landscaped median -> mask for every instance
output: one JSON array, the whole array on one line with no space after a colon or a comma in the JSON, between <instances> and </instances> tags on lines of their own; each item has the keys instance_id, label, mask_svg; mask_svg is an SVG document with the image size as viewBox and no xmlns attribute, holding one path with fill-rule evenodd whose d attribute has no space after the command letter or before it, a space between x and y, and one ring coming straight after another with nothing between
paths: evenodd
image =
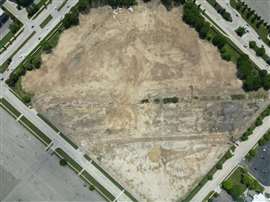
<instances>
[{"instance_id":1,"label":"landscaped median","mask_svg":"<svg viewBox=\"0 0 270 202\"><path fill-rule=\"evenodd\" d=\"M9 103L6 99L2 98L0 100L0 106L1 106L12 116L16 119L22 114L17 110L10 104Z\"/></svg>"},{"instance_id":2,"label":"landscaped median","mask_svg":"<svg viewBox=\"0 0 270 202\"><path fill-rule=\"evenodd\" d=\"M46 146L50 144L52 140L48 137L41 131L30 121L24 116L22 116L19 121L19 123L20 123L26 128L35 136L44 144L46 145Z\"/></svg>"},{"instance_id":3,"label":"landscaped median","mask_svg":"<svg viewBox=\"0 0 270 202\"><path fill-rule=\"evenodd\" d=\"M76 174L79 174L81 178L91 186L97 190L107 201L114 201L115 197L104 187L90 175L87 171L83 170L82 166L68 155L64 150L60 148L56 148L54 153L62 159L74 170ZM46 146L51 145L49 144L53 141L39 129L29 120L24 116L16 109L5 99L1 97L0 102L0 107L2 107L11 115L37 138ZM137 202L137 200L127 191L112 177L100 166L94 161L85 153L84 158L86 159L97 169L109 180L122 191L124 190L124 194L129 197L132 201ZM59 131L55 126L41 115L39 115L44 121L46 123L56 132L71 145L75 150L79 147L76 145Z\"/></svg>"}]
</instances>

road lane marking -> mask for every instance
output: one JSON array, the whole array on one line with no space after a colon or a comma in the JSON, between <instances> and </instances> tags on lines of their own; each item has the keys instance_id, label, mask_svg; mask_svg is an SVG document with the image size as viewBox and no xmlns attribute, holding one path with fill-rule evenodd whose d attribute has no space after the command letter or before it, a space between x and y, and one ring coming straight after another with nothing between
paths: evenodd
<instances>
[{"instance_id":1,"label":"road lane marking","mask_svg":"<svg viewBox=\"0 0 270 202\"><path fill-rule=\"evenodd\" d=\"M114 200L113 202L116 202L124 192L125 190L124 188Z\"/></svg>"},{"instance_id":2,"label":"road lane marking","mask_svg":"<svg viewBox=\"0 0 270 202\"><path fill-rule=\"evenodd\" d=\"M23 116L23 114L22 114L16 119L17 123Z\"/></svg>"}]
</instances>

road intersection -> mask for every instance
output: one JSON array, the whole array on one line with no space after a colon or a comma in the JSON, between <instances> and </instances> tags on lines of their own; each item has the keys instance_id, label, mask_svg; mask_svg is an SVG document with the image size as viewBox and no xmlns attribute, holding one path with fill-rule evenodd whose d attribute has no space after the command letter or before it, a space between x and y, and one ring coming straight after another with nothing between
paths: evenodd
<instances>
[{"instance_id":1,"label":"road intersection","mask_svg":"<svg viewBox=\"0 0 270 202\"><path fill-rule=\"evenodd\" d=\"M20 20L22 21L24 29L22 33L18 37L0 56L0 66L7 60L12 57L12 60L6 71L2 74L0 74L0 98L4 98L7 101L26 118L32 123L41 131L52 140L48 148L55 150L60 148L82 167L84 172L85 170L112 195L113 195L115 199L114 201L122 202L134 201L127 193L129 193L125 188L121 188L91 162L84 157L84 153L78 149L76 149L71 145L45 122L38 116L35 110L29 108L16 97L12 92L12 91L4 82L25 58L28 55L39 45L41 41L47 37L62 20L66 14L70 12L71 8L75 6L78 2L78 0L68 0L61 10L58 9L64 0L54 0L34 19L28 19L26 12L24 9L20 11L16 9L16 4L7 0L4 5L5 8ZM50 15L52 16L52 20L42 29L39 25ZM13 52L19 48L20 48L15 54ZM23 43L28 40L26 44ZM18 122L19 120L21 117L18 117ZM28 38L32 35L32 38Z\"/></svg>"},{"instance_id":2,"label":"road intersection","mask_svg":"<svg viewBox=\"0 0 270 202\"><path fill-rule=\"evenodd\" d=\"M61 21L64 17L78 2L78 0L68 0L60 11L57 9L64 1L54 0L39 15L36 19L28 19L25 10L18 11L14 3L7 1L4 6L16 17L23 22L24 30L17 38L0 56L0 66L12 56L12 60L7 70L0 77L4 80L0 82L0 97L3 97L25 117L29 120L40 130L49 137L52 141L49 147L54 150L60 148L79 164L115 197L115 201L132 201L125 191L125 189L120 189L106 176L89 161L84 157L84 153L78 149L76 149L63 139L60 135L41 119L33 109L30 109L15 96L4 82L17 67L22 63L26 56L30 54L40 43ZM227 11L231 13L233 19L232 23L225 21L206 0L197 0L196 3L201 5L201 7L205 12L227 35L232 41L237 46L245 53L249 56L252 61L261 69L265 69L270 72L270 67L260 58L255 55L254 51L248 48L249 40L254 40L259 46L264 45L266 52L270 56L270 48L261 41L258 37L257 33L251 28L247 34L241 38L235 32L236 28L247 24L236 11L229 6L228 1L217 0ZM222 170L218 170L214 175L212 180L207 182L196 194L191 201L197 202L203 200L209 192L216 189L226 177L245 156L270 127L270 117L266 117L261 126L256 128L254 132L246 142L241 142L234 152L234 156L225 162ZM39 25L51 14L52 20L42 29ZM14 55L14 51L24 43L34 31L35 33L27 42Z\"/></svg>"}]
</instances>

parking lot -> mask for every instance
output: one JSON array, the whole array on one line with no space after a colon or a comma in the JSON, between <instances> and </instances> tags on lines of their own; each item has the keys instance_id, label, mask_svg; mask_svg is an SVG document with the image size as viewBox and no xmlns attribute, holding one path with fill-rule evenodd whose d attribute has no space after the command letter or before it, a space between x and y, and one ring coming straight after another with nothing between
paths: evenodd
<instances>
[{"instance_id":1,"label":"parking lot","mask_svg":"<svg viewBox=\"0 0 270 202\"><path fill-rule=\"evenodd\" d=\"M45 147L1 108L0 109L0 201L86 201L95 202L104 200L97 192L89 190L82 180L69 168L60 166L58 157L45 151Z\"/></svg>"},{"instance_id":2,"label":"parking lot","mask_svg":"<svg viewBox=\"0 0 270 202\"><path fill-rule=\"evenodd\" d=\"M250 161L246 161L245 164L248 165L250 171L262 184L266 186L270 186L270 146L270 142L263 146L260 146L258 149L257 155Z\"/></svg>"}]
</instances>

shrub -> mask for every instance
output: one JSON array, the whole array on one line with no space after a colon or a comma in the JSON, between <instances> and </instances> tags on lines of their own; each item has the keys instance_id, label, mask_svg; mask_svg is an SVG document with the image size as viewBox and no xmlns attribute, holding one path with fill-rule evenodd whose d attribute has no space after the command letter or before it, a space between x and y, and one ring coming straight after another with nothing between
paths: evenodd
<instances>
[{"instance_id":1,"label":"shrub","mask_svg":"<svg viewBox=\"0 0 270 202\"><path fill-rule=\"evenodd\" d=\"M255 41L250 41L249 43L249 47L253 49L255 49L257 46Z\"/></svg>"},{"instance_id":2,"label":"shrub","mask_svg":"<svg viewBox=\"0 0 270 202\"><path fill-rule=\"evenodd\" d=\"M244 27L239 27L234 31L238 34L237 35L241 37L242 36L246 33L246 31Z\"/></svg>"},{"instance_id":3,"label":"shrub","mask_svg":"<svg viewBox=\"0 0 270 202\"><path fill-rule=\"evenodd\" d=\"M222 36L220 35L216 35L213 39L212 41L213 45L217 46L219 49L223 48L226 43L226 39Z\"/></svg>"},{"instance_id":4,"label":"shrub","mask_svg":"<svg viewBox=\"0 0 270 202\"><path fill-rule=\"evenodd\" d=\"M89 186L89 190L91 191L95 190L95 188L92 184L90 185Z\"/></svg>"},{"instance_id":5,"label":"shrub","mask_svg":"<svg viewBox=\"0 0 270 202\"><path fill-rule=\"evenodd\" d=\"M229 179L228 179L222 183L222 188L226 190L226 191L230 191L233 187L233 182Z\"/></svg>"},{"instance_id":6,"label":"shrub","mask_svg":"<svg viewBox=\"0 0 270 202\"><path fill-rule=\"evenodd\" d=\"M217 169L222 169L223 165L221 162L218 162L216 166Z\"/></svg>"},{"instance_id":7,"label":"shrub","mask_svg":"<svg viewBox=\"0 0 270 202\"><path fill-rule=\"evenodd\" d=\"M67 164L66 160L65 159L61 159L59 162L60 165L62 166L66 166Z\"/></svg>"}]
</instances>

